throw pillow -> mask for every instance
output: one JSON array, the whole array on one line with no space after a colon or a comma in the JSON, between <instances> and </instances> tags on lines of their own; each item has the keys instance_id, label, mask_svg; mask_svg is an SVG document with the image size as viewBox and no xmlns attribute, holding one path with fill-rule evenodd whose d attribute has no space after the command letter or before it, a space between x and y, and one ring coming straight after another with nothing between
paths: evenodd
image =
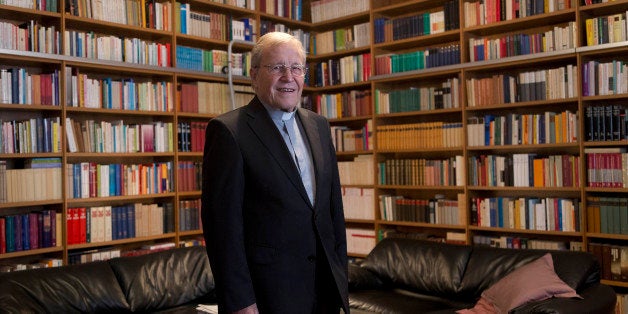
<instances>
[{"instance_id":1,"label":"throw pillow","mask_svg":"<svg viewBox=\"0 0 628 314\"><path fill-rule=\"evenodd\" d=\"M496 313L505 313L528 302L539 301L554 297L569 298L581 298L574 289L570 287L558 277L554 270L552 255L548 253L536 260L516 269L498 281L482 293L481 298L482 302L486 301L494 307ZM465 312L468 313L476 313L474 312Z\"/></svg>"}]
</instances>

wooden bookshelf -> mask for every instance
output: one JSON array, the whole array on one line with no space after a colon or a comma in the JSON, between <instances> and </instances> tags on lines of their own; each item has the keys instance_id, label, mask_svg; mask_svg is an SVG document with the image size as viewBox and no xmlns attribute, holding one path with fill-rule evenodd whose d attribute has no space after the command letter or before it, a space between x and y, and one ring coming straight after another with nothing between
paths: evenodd
<instances>
[{"instance_id":1,"label":"wooden bookshelf","mask_svg":"<svg viewBox=\"0 0 628 314\"><path fill-rule=\"evenodd\" d=\"M366 127L371 136L368 146L352 150L339 149L337 156L340 163L366 162L373 177L364 182L345 184L351 193L366 193L372 200L366 218L360 215L347 217L347 227L379 237L387 230L445 239L449 233L462 234L468 244L487 239L504 246L506 239L541 241L543 245L563 243L566 248L588 250L598 245L627 247L625 230L609 231L594 219L593 198L606 197L619 201L626 192L626 187L589 186L587 154L597 149L619 151L626 146L627 139L602 140L588 137L590 118L586 113L613 107L627 109L628 92L604 85L604 94L583 85L599 73L592 69L593 76L585 79L583 69L592 64L613 64L620 69L628 62L625 55L628 39L598 37L591 45L592 31L587 31L587 23L611 16L626 20L628 0L589 4L583 0L556 0L542 10L500 15L482 8L479 1L371 0L365 10L332 17L316 16L320 8L311 9L311 1L303 1L299 20L289 14L279 14L269 1L261 0L243 7L204 0L190 0L191 11L205 14L210 12L237 19L249 18L254 21L257 35L264 31L277 30L290 32L303 39L308 49L309 75L303 105L328 116L332 127L354 133ZM42 26L55 28L61 35L67 30L129 36L138 40L170 46L171 67L76 57L64 52L56 54L0 48L1 69L24 68L35 74L59 73L59 105L0 103L3 121L57 117L65 127L65 119L113 121L148 124L156 122L171 123L175 128L181 124L206 121L220 113L200 113L180 110L178 88L183 84L212 83L227 84L227 75L177 67L176 51L179 46L208 50L227 50L228 40L180 33L173 8L171 25L160 29L116 23L66 13L64 9L70 0L59 0L58 10L54 12L0 5L0 20L12 20L19 15L21 22L33 21ZM2 216L52 209L60 213L65 222L66 209L75 206L121 205L131 203L172 203L174 207L174 231L157 237L119 240L109 243L67 245L63 226L63 236L54 248L0 254L3 262L53 257L68 261L68 255L88 249L110 246L131 247L170 241L177 242L198 237L202 232L179 229L180 201L200 199L200 191L178 190L177 164L202 161L202 151L180 151L176 135L172 140L173 150L165 152L113 153L68 152L64 127L59 137L61 149L55 152L0 153L0 160L18 169L28 159L55 157L64 165L95 160L102 163L172 162L173 168L173 189L168 193L71 199L64 190L61 199L0 204ZM171 110L151 111L82 108L66 105L68 68L95 78L133 79L137 82L169 82L174 103ZM486 156L512 157L521 153L547 158L553 155L564 155L577 160L572 169L579 174L573 185L517 186L471 185L470 160ZM508 225L478 225L474 217L473 202L477 199L507 199L570 199L577 204L575 230L513 228ZM480 145L471 142L469 128L486 117L551 117L566 111L574 115L570 140L556 138L517 143L490 142ZM380 180L379 165L394 160L413 159L446 160L460 156L463 162L454 169L463 171L462 182L443 186L386 184ZM417 200L444 199L457 202L462 214L456 224L385 219L378 198L385 195ZM457 142L462 144L395 149L384 148L381 130L402 125L431 125L435 123L459 129ZM474 103L473 95L483 95L470 83L483 80L487 83L497 75L510 76L508 83L538 82L554 77L562 72L568 81L525 95L517 89L510 90L513 101L498 100L491 103ZM330 40L329 33L344 34L356 32L368 22L368 42L357 47L349 45L331 52L317 53L313 38ZM363 73L345 83L328 81L320 85L323 65L335 68L343 59L355 59L355 67L334 74ZM444 22L408 37L403 22L442 18ZM480 43L496 42L505 42L479 59ZM426 51L431 60L413 68L398 60L425 58ZM557 44L538 47L541 36L554 36ZM531 47L510 44L513 39L529 38ZM235 76L235 85L249 85L247 76ZM65 188L70 177L64 168L59 183ZM233 45L236 53L247 53L250 45ZM493 97L497 92L486 83L484 94ZM357 110L350 106L359 99L368 105ZM604 279L611 285L624 288L627 283ZM383 70L378 67L382 60L390 63L390 69ZM348 252L353 257L363 257L362 247L359 252ZM163 5L176 6L176 1L158 1ZM389 34L379 34L387 26Z\"/></svg>"}]
</instances>

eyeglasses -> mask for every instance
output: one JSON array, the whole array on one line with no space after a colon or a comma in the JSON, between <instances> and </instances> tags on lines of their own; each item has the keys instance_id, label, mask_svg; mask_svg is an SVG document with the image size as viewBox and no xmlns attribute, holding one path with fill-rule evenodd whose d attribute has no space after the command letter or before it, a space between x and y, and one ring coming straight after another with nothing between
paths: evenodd
<instances>
[{"instance_id":1,"label":"eyeglasses","mask_svg":"<svg viewBox=\"0 0 628 314\"><path fill-rule=\"evenodd\" d=\"M290 65L276 64L274 65L264 65L267 69L270 74L275 76L284 75L288 69L293 76L298 77L302 77L306 75L308 68L304 65L298 64Z\"/></svg>"}]
</instances>

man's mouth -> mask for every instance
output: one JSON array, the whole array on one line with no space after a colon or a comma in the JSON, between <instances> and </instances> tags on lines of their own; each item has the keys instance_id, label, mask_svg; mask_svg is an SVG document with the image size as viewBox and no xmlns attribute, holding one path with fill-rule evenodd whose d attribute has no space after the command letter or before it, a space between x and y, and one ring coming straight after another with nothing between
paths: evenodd
<instances>
[{"instance_id":1,"label":"man's mouth","mask_svg":"<svg viewBox=\"0 0 628 314\"><path fill-rule=\"evenodd\" d=\"M296 89L288 88L278 88L277 90L281 92L294 92L295 90Z\"/></svg>"}]
</instances>

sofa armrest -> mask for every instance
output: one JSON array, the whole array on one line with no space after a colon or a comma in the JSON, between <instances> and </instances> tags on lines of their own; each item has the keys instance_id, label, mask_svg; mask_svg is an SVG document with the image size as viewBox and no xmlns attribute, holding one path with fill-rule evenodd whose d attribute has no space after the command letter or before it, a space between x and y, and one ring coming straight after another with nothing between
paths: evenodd
<instances>
[{"instance_id":1,"label":"sofa armrest","mask_svg":"<svg viewBox=\"0 0 628 314\"><path fill-rule=\"evenodd\" d=\"M596 284L585 289L578 293L584 299L566 298L552 298L547 300L525 304L511 311L510 314L537 313L590 313L609 314L614 312L616 301L616 292L609 286L601 284Z\"/></svg>"},{"instance_id":2,"label":"sofa armrest","mask_svg":"<svg viewBox=\"0 0 628 314\"><path fill-rule=\"evenodd\" d=\"M368 270L363 268L356 264L349 264L348 278L349 290L350 291L365 290L382 289L384 288L384 284L375 274Z\"/></svg>"}]
</instances>

